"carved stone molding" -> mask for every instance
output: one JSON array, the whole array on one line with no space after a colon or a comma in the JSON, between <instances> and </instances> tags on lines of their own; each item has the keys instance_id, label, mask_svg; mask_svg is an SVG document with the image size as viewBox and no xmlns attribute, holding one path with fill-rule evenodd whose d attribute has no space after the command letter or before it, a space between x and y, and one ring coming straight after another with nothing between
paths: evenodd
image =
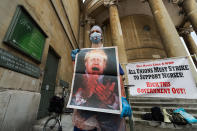
<instances>
[{"instance_id":1,"label":"carved stone molding","mask_svg":"<svg viewBox=\"0 0 197 131\"><path fill-rule=\"evenodd\" d=\"M178 28L178 32L180 36L182 36L190 34L192 31L193 33L193 28L191 27L185 27L181 28Z\"/></svg>"},{"instance_id":2,"label":"carved stone molding","mask_svg":"<svg viewBox=\"0 0 197 131\"><path fill-rule=\"evenodd\" d=\"M174 4L178 4L183 2L185 0L167 0L170 2ZM149 0L138 0L141 1L143 3L147 2Z\"/></svg>"},{"instance_id":3,"label":"carved stone molding","mask_svg":"<svg viewBox=\"0 0 197 131\"><path fill-rule=\"evenodd\" d=\"M95 24L95 19L89 18L91 17L86 17L85 19L80 21L80 24L83 28L86 24L93 25Z\"/></svg>"},{"instance_id":4,"label":"carved stone molding","mask_svg":"<svg viewBox=\"0 0 197 131\"><path fill-rule=\"evenodd\" d=\"M93 24L95 24L95 19L93 19L88 17L86 18L85 19L85 24L95 25Z\"/></svg>"},{"instance_id":5,"label":"carved stone molding","mask_svg":"<svg viewBox=\"0 0 197 131\"><path fill-rule=\"evenodd\" d=\"M185 15L185 12L182 7L184 0L167 0L170 2L175 5L178 5L179 9L179 15Z\"/></svg>"},{"instance_id":6,"label":"carved stone molding","mask_svg":"<svg viewBox=\"0 0 197 131\"><path fill-rule=\"evenodd\" d=\"M170 2L174 4L178 4L178 5L182 3L183 3L184 0L169 0Z\"/></svg>"},{"instance_id":7,"label":"carved stone molding","mask_svg":"<svg viewBox=\"0 0 197 131\"><path fill-rule=\"evenodd\" d=\"M118 1L116 0L104 0L103 3L104 1L104 6L108 6L107 7L111 5L117 4Z\"/></svg>"},{"instance_id":8,"label":"carved stone molding","mask_svg":"<svg viewBox=\"0 0 197 131\"><path fill-rule=\"evenodd\" d=\"M92 12L104 4L103 3L104 0L93 0L89 3L88 4L86 7L86 11L87 15L91 14Z\"/></svg>"}]
</instances>

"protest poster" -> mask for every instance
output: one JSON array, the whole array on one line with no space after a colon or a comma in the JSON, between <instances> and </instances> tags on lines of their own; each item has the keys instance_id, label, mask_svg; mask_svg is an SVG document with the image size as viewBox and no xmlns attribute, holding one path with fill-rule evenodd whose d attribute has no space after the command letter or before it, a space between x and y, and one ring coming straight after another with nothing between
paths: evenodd
<instances>
[{"instance_id":1,"label":"protest poster","mask_svg":"<svg viewBox=\"0 0 197 131\"><path fill-rule=\"evenodd\" d=\"M75 62L74 73L72 83L71 92L67 106L68 108L72 108L86 110L109 113L120 114L122 105L121 107L120 101L121 99L121 94L119 76L119 65L117 53L117 48L115 47L106 47L104 48L87 48L81 49L79 53L77 55Z\"/></svg>"},{"instance_id":2,"label":"protest poster","mask_svg":"<svg viewBox=\"0 0 197 131\"><path fill-rule=\"evenodd\" d=\"M175 58L159 60L149 61L145 62L131 63L126 66L128 77L129 85L133 85L129 89L129 91L131 96L147 97L160 97L175 98L196 99L197 97L197 89L193 78L190 69L187 57L183 57L179 58Z\"/></svg>"}]
</instances>

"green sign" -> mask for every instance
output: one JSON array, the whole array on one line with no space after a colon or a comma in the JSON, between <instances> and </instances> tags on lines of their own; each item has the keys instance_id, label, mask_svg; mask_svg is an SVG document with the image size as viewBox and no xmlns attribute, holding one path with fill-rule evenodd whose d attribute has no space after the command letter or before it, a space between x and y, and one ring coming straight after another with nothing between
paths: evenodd
<instances>
[{"instance_id":1,"label":"green sign","mask_svg":"<svg viewBox=\"0 0 197 131\"><path fill-rule=\"evenodd\" d=\"M32 58L38 62L41 62L42 55L44 47L46 36L45 34L23 7L19 6L18 6L15 13L14 17L10 25L7 33L4 39L4 42L21 51Z\"/></svg>"}]
</instances>

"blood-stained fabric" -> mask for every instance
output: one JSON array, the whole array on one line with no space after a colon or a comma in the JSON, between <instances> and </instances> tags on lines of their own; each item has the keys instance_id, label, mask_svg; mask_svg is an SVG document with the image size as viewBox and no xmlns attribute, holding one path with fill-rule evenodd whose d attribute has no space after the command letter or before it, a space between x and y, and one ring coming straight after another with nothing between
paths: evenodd
<instances>
[{"instance_id":1,"label":"blood-stained fabric","mask_svg":"<svg viewBox=\"0 0 197 131\"><path fill-rule=\"evenodd\" d=\"M125 131L126 129L125 125L126 126L124 118L120 118L120 115L105 113L89 111L81 110L74 110L73 117L73 122L76 127L80 129L87 130L91 130L95 128L96 127L98 131Z\"/></svg>"},{"instance_id":2,"label":"blood-stained fabric","mask_svg":"<svg viewBox=\"0 0 197 131\"><path fill-rule=\"evenodd\" d=\"M91 111L79 110L74 110L73 116L72 121L73 119L73 123L77 128L85 130L91 130L95 128L96 127L98 131L125 131L126 129L126 125L125 120L124 118L120 118L120 115L113 114L107 113L95 112Z\"/></svg>"},{"instance_id":3,"label":"blood-stained fabric","mask_svg":"<svg viewBox=\"0 0 197 131\"><path fill-rule=\"evenodd\" d=\"M77 128L85 130L91 130L95 128L96 127L98 131L125 131L126 129L126 124L125 119L120 117L120 115L105 113L89 111L81 110L74 110L73 117L72 119L73 123ZM123 85L122 76L120 76L121 90L121 94L124 98L125 94L124 87Z\"/></svg>"}]
</instances>

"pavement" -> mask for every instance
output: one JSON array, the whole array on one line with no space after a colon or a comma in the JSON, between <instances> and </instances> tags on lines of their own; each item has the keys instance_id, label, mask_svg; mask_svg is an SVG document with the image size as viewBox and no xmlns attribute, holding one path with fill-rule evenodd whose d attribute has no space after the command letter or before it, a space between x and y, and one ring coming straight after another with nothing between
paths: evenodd
<instances>
[{"instance_id":1,"label":"pavement","mask_svg":"<svg viewBox=\"0 0 197 131\"><path fill-rule=\"evenodd\" d=\"M63 130L61 131L73 131L72 118L72 114L63 114L62 117L62 122L61 120L62 124L62 128ZM44 124L48 118L49 117L46 117L42 119L36 121L34 127L33 125L32 131L42 131L43 129Z\"/></svg>"}]
</instances>

